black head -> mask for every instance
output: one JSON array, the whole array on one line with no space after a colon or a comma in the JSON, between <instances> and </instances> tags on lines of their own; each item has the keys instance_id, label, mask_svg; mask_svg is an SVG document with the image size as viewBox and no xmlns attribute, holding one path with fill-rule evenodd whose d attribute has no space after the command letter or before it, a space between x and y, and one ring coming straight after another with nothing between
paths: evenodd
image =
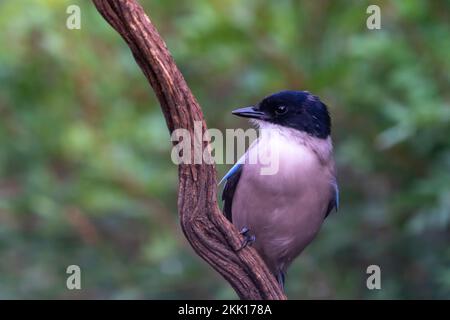
<instances>
[{"instance_id":1,"label":"black head","mask_svg":"<svg viewBox=\"0 0 450 320\"><path fill-rule=\"evenodd\" d=\"M305 132L313 136L324 139L330 135L331 127L331 120L326 105L321 102L319 98L306 91L281 91L265 98L257 105L239 109L233 111L233 114L243 117L251 118L266 121L271 123Z\"/></svg>"}]
</instances>

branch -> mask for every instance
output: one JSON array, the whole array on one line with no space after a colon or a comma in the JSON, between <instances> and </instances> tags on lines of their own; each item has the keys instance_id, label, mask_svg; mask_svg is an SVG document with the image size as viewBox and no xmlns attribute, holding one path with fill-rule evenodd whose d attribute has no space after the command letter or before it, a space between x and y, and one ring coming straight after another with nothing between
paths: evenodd
<instances>
[{"instance_id":1,"label":"branch","mask_svg":"<svg viewBox=\"0 0 450 320\"><path fill-rule=\"evenodd\" d=\"M242 239L236 229L224 216L218 207L216 190L217 186L215 165L201 164L180 164L179 172L178 208L182 230L197 254L205 260L228 281L242 299L287 299L275 279L254 249L249 247L238 251ZM207 129L201 109L176 65L164 42L139 3L135 0L92 0L98 10L110 25L119 33L129 46L135 59L144 73L158 98L170 132L179 128L187 129L194 138L194 122L201 121L203 133ZM203 150L208 149L208 142L203 142ZM194 153L194 139L192 139L191 154Z\"/></svg>"}]
</instances>

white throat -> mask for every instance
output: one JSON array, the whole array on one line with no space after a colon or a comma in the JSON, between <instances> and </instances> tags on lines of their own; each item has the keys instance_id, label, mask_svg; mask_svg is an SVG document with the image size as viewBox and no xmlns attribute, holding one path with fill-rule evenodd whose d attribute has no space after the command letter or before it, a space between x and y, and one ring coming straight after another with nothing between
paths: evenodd
<instances>
[{"instance_id":1,"label":"white throat","mask_svg":"<svg viewBox=\"0 0 450 320\"><path fill-rule=\"evenodd\" d=\"M305 132L300 131L293 128L284 127L282 126L259 120L252 120L252 123L259 127L260 131L260 135L259 139L261 144L267 145L280 144L287 148L294 145L305 147L314 153L318 158L321 163L328 163L332 158L332 153L333 149L331 137L329 136L325 139L315 137Z\"/></svg>"}]
</instances>

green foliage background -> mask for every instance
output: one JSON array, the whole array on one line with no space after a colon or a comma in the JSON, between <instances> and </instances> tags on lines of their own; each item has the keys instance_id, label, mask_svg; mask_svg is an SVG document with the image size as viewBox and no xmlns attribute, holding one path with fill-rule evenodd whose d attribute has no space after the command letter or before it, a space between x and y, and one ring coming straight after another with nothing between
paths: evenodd
<instances>
[{"instance_id":1,"label":"green foliage background","mask_svg":"<svg viewBox=\"0 0 450 320\"><path fill-rule=\"evenodd\" d=\"M142 0L203 108L210 127L222 129L248 126L247 122L231 116L231 109L252 103L266 95L282 89L306 89L320 96L328 104L334 120L334 137L341 190L341 210L328 218L319 236L295 262L288 275L287 292L290 298L450 298L450 28L450 1L334 1ZM226 282L195 255L180 232L176 211L177 167L170 161L171 144L158 103L123 41L102 19L89 0L1 0L0 13L0 298L191 298L237 298ZM73 263L82 268L82 291L66 290L66 268ZM66 7L72 3L82 7L82 30L66 29ZM366 288L366 268L375 263L382 269L382 289L371 291ZM366 29L367 5L377 3L382 9L382 30ZM227 165L218 165L219 177L228 169Z\"/></svg>"}]
</instances>

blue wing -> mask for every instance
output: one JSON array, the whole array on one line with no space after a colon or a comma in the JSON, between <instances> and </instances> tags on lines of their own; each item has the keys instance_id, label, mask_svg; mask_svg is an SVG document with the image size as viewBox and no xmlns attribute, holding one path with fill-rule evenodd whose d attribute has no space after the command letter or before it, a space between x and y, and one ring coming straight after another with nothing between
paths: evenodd
<instances>
[{"instance_id":1,"label":"blue wing","mask_svg":"<svg viewBox=\"0 0 450 320\"><path fill-rule=\"evenodd\" d=\"M339 189L338 185L336 181L333 182L332 186L334 190L334 196L330 201L327 212L326 217L330 214L333 209L335 209L337 212L339 208Z\"/></svg>"},{"instance_id":2,"label":"blue wing","mask_svg":"<svg viewBox=\"0 0 450 320\"><path fill-rule=\"evenodd\" d=\"M223 183L223 182L227 180L237 172L241 169L242 163L238 162L233 165L233 166L226 174L221 180L219 183L219 185Z\"/></svg>"},{"instance_id":3,"label":"blue wing","mask_svg":"<svg viewBox=\"0 0 450 320\"><path fill-rule=\"evenodd\" d=\"M232 221L232 210L231 212L233 198L241 175L243 165L241 162L237 162L229 171L223 178L219 184L221 184L224 180L226 181L222 195L223 207L223 212L225 216L228 220Z\"/></svg>"},{"instance_id":4,"label":"blue wing","mask_svg":"<svg viewBox=\"0 0 450 320\"><path fill-rule=\"evenodd\" d=\"M337 183L334 184L335 192L335 206L334 206L336 210L337 212L339 208L339 188L337 184Z\"/></svg>"}]
</instances>

